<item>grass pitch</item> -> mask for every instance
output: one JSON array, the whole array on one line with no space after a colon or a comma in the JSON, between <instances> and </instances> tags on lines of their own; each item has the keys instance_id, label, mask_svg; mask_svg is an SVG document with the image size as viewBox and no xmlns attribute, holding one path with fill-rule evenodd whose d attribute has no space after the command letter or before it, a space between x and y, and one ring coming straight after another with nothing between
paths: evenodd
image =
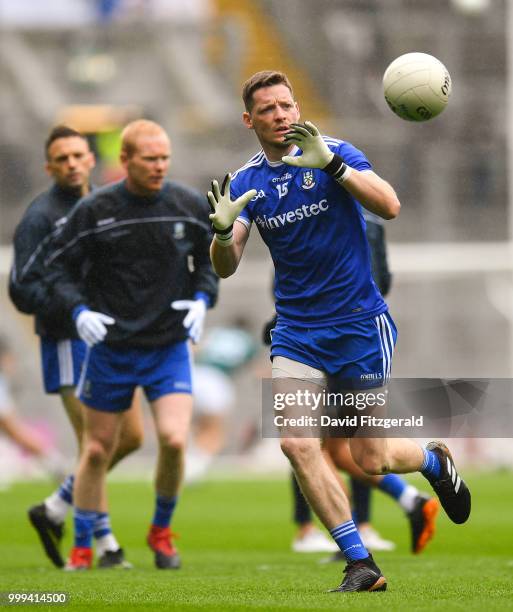
<instances>
[{"instance_id":1,"label":"grass pitch","mask_svg":"<svg viewBox=\"0 0 513 612\"><path fill-rule=\"evenodd\" d=\"M52 486L42 483L18 484L0 494L0 591L66 591L71 598L65 609L107 609L111 611L138 609L233 611L246 610L334 610L349 607L354 610L374 610L382 607L388 610L513 610L513 476L509 471L475 475L467 479L473 495L473 511L468 525L455 526L443 515L439 518L437 536L421 556L409 554L408 524L396 504L377 491L373 497L374 524L384 536L398 542L396 552L375 554L375 558L389 581L386 593L337 594L325 592L341 581L343 564L319 564L324 555L291 553L290 546L293 530L290 520L290 485L286 480L212 481L184 489L173 526L181 535L178 543L184 567L178 571L154 570L152 554L145 544L145 535L152 510L153 496L150 483L113 483L109 485L114 530L135 568L131 570L96 570L88 572L65 573L52 567L46 558L26 517L26 509L49 493ZM64 551L70 547L72 530L69 524ZM409 479L424 487L421 477Z\"/></svg>"}]
</instances>

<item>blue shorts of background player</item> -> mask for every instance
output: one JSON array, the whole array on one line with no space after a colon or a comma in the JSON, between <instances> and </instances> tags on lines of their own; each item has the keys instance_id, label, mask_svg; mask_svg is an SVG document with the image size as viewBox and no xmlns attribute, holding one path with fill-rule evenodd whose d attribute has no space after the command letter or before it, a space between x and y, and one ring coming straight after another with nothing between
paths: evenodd
<instances>
[{"instance_id":1,"label":"blue shorts of background player","mask_svg":"<svg viewBox=\"0 0 513 612\"><path fill-rule=\"evenodd\" d=\"M66 387L73 387L77 386L80 376L86 352L86 345L81 339L71 339L57 340L41 337L40 341L42 368L44 386L46 393L59 393L61 388Z\"/></svg>"},{"instance_id":2,"label":"blue shorts of background player","mask_svg":"<svg viewBox=\"0 0 513 612\"><path fill-rule=\"evenodd\" d=\"M393 353L397 337L396 327L389 313L385 312L378 316L334 326L315 328L294 327L278 321L272 335L271 357L283 356L326 373L328 378L344 381L346 389L367 389L379 387L388 382L390 378Z\"/></svg>"},{"instance_id":3,"label":"blue shorts of background player","mask_svg":"<svg viewBox=\"0 0 513 612\"><path fill-rule=\"evenodd\" d=\"M80 399L87 407L108 412L121 412L130 409L135 388L140 386L144 389L147 399L151 402L166 394L179 393L192 394L191 373L191 357L188 343L185 341L162 347L149 349L145 348L116 348L100 343L91 348L85 360L77 392Z\"/></svg>"}]
</instances>

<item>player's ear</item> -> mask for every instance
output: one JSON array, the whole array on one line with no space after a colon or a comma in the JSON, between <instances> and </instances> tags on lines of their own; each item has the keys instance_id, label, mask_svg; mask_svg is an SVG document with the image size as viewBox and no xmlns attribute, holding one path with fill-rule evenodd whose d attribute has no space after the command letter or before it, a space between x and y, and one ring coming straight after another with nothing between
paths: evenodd
<instances>
[{"instance_id":1,"label":"player's ear","mask_svg":"<svg viewBox=\"0 0 513 612\"><path fill-rule=\"evenodd\" d=\"M96 165L96 158L93 152L90 152L89 155L89 169L93 169Z\"/></svg>"},{"instance_id":2,"label":"player's ear","mask_svg":"<svg viewBox=\"0 0 513 612\"><path fill-rule=\"evenodd\" d=\"M242 118L243 122L248 129L253 129L253 124L251 119L251 115L247 111L243 113Z\"/></svg>"},{"instance_id":3,"label":"player's ear","mask_svg":"<svg viewBox=\"0 0 513 612\"><path fill-rule=\"evenodd\" d=\"M120 153L120 162L124 169L125 168L126 170L126 166L128 159L128 158L126 150L122 149Z\"/></svg>"}]
</instances>

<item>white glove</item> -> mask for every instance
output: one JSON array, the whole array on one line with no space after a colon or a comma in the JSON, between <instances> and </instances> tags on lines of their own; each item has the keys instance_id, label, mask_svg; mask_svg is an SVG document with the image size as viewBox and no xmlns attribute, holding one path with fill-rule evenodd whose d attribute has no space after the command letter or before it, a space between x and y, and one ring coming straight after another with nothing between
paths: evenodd
<instances>
[{"instance_id":1,"label":"white glove","mask_svg":"<svg viewBox=\"0 0 513 612\"><path fill-rule=\"evenodd\" d=\"M212 208L213 212L209 217L215 230L219 230L222 232L231 228L235 220L248 203L257 193L256 189L249 190L234 201L231 201L230 190L231 177L228 173L224 179L220 189L217 179L212 181L212 190L206 194Z\"/></svg>"},{"instance_id":2,"label":"white glove","mask_svg":"<svg viewBox=\"0 0 513 612\"><path fill-rule=\"evenodd\" d=\"M307 120L304 125L298 124L291 124L291 130L284 135L285 142L292 144L296 144L302 151L302 155L298 156L286 156L282 157L282 161L292 166L324 169L332 160L334 155L325 142L316 126Z\"/></svg>"},{"instance_id":3,"label":"white glove","mask_svg":"<svg viewBox=\"0 0 513 612\"><path fill-rule=\"evenodd\" d=\"M196 345L199 341L203 330L207 307L205 302L202 298L195 300L179 300L171 302L171 307L175 310L179 311L184 310L189 310L183 321L183 325L188 331L189 336Z\"/></svg>"},{"instance_id":4,"label":"white glove","mask_svg":"<svg viewBox=\"0 0 513 612\"><path fill-rule=\"evenodd\" d=\"M75 323L79 337L90 347L91 347L100 342L102 342L107 334L107 330L106 325L111 325L115 323L115 319L102 313L89 310L82 310L77 317Z\"/></svg>"}]
</instances>

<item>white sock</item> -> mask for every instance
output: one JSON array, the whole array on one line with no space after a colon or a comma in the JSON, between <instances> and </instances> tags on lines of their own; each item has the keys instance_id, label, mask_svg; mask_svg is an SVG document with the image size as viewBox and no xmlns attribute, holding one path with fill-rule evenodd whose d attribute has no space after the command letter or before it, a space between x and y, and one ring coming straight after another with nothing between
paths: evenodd
<instances>
[{"instance_id":1,"label":"white sock","mask_svg":"<svg viewBox=\"0 0 513 612\"><path fill-rule=\"evenodd\" d=\"M49 519L58 524L60 524L64 522L69 511L71 510L72 506L61 497L57 490L44 500L44 502Z\"/></svg>"},{"instance_id":2,"label":"white sock","mask_svg":"<svg viewBox=\"0 0 513 612\"><path fill-rule=\"evenodd\" d=\"M415 500L419 493L418 489L411 485L407 485L407 486L399 498L398 502L405 512L410 512L414 509Z\"/></svg>"},{"instance_id":3,"label":"white sock","mask_svg":"<svg viewBox=\"0 0 513 612\"><path fill-rule=\"evenodd\" d=\"M120 547L118 542L112 532L101 537L96 540L96 553L97 557L101 557L106 551L117 551Z\"/></svg>"}]
</instances>

